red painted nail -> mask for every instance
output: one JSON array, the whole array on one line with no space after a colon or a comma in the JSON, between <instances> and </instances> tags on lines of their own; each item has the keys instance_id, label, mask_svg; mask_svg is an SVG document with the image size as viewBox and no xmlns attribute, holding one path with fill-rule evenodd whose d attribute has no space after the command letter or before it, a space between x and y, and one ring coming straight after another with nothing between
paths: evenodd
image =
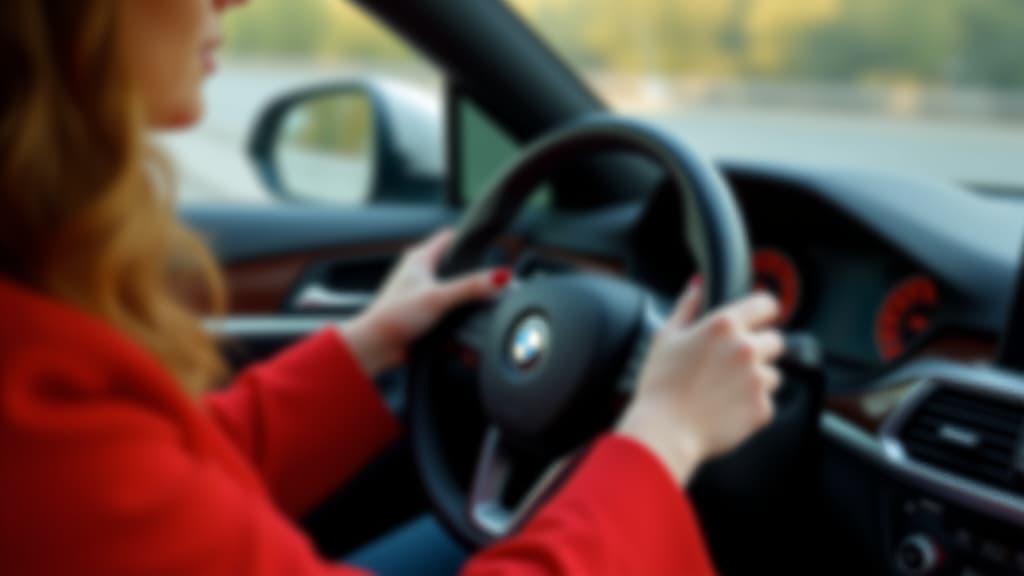
<instances>
[{"instance_id":1,"label":"red painted nail","mask_svg":"<svg viewBox=\"0 0 1024 576\"><path fill-rule=\"evenodd\" d=\"M495 270L492 274L492 282L496 287L503 288L508 285L512 277L512 273L510 269L506 267L502 267Z\"/></svg>"},{"instance_id":2,"label":"red painted nail","mask_svg":"<svg viewBox=\"0 0 1024 576\"><path fill-rule=\"evenodd\" d=\"M699 288L702 284L703 280L700 274L696 274L692 276L689 282L689 288L694 289Z\"/></svg>"}]
</instances>

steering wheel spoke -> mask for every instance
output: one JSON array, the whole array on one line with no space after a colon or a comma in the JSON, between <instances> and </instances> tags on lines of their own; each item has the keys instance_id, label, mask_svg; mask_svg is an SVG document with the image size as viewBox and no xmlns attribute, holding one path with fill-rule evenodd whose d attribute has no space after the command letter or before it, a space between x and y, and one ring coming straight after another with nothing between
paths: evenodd
<instances>
[{"instance_id":1,"label":"steering wheel spoke","mask_svg":"<svg viewBox=\"0 0 1024 576\"><path fill-rule=\"evenodd\" d=\"M494 315L495 304L479 304L464 314L466 314L459 322L453 333L453 340L458 346L477 354L482 352L486 345Z\"/></svg>"},{"instance_id":2,"label":"steering wheel spoke","mask_svg":"<svg viewBox=\"0 0 1024 576\"><path fill-rule=\"evenodd\" d=\"M506 502L516 465L515 458L504 443L500 431L492 425L485 433L467 501L469 518L475 527L494 539L499 539L511 533L535 512L542 504L545 498L567 473L573 456L565 456L548 465L522 497L511 508Z\"/></svg>"}]
</instances>

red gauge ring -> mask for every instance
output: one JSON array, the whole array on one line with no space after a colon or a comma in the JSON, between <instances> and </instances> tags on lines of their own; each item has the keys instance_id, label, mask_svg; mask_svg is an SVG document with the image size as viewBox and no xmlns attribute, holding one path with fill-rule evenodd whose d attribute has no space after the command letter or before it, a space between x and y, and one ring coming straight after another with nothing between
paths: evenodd
<instances>
[{"instance_id":1,"label":"red gauge ring","mask_svg":"<svg viewBox=\"0 0 1024 576\"><path fill-rule=\"evenodd\" d=\"M875 331L877 348L882 358L887 361L900 357L912 342L929 329L934 315L939 306L939 291L934 281L924 276L915 276L903 281L890 291L884 300L877 315Z\"/></svg>"},{"instance_id":2,"label":"red gauge ring","mask_svg":"<svg viewBox=\"0 0 1024 576\"><path fill-rule=\"evenodd\" d=\"M755 288L772 293L778 298L781 306L779 325L787 324L795 315L800 305L802 293L802 286L799 271L793 260L787 255L781 251L773 248L763 248L756 251L753 258L754 280Z\"/></svg>"}]
</instances>

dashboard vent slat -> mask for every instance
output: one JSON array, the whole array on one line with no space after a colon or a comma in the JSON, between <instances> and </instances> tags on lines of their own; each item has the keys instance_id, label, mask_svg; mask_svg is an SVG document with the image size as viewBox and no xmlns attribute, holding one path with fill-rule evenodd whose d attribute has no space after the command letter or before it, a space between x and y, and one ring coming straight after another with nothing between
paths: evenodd
<instances>
[{"instance_id":1,"label":"dashboard vent slat","mask_svg":"<svg viewBox=\"0 0 1024 576\"><path fill-rule=\"evenodd\" d=\"M944 458L954 458L960 460L1000 466L1004 466L1009 456L1007 451L1000 449L983 448L972 453L967 453L963 450L958 450L940 441L935 441L933 434L915 431L905 437L912 442L908 450L926 450L942 452Z\"/></svg>"},{"instance_id":2,"label":"dashboard vent slat","mask_svg":"<svg viewBox=\"0 0 1024 576\"><path fill-rule=\"evenodd\" d=\"M1016 427L1007 426L1003 427L992 426L984 423L974 422L965 418L954 419L946 417L936 416L924 412L919 415L917 423L919 428L926 428L933 434L939 434L944 427L966 428L977 433L985 443L1004 447L1008 450L1013 450L1016 445Z\"/></svg>"},{"instance_id":3,"label":"dashboard vent slat","mask_svg":"<svg viewBox=\"0 0 1024 576\"><path fill-rule=\"evenodd\" d=\"M1009 471L1000 466L991 464L984 464L976 462L968 462L955 456L940 448L918 446L910 450L911 455L915 457L948 470L977 479L1001 485L1010 478Z\"/></svg>"},{"instance_id":4,"label":"dashboard vent slat","mask_svg":"<svg viewBox=\"0 0 1024 576\"><path fill-rule=\"evenodd\" d=\"M1024 406L1002 403L997 399L939 387L921 402L898 432L898 439L911 459L1002 489L1024 494L1024 486L1015 481L1015 461L1018 451L1024 448Z\"/></svg>"},{"instance_id":5,"label":"dashboard vent slat","mask_svg":"<svg viewBox=\"0 0 1024 576\"><path fill-rule=\"evenodd\" d=\"M926 405L923 412L928 414L956 419L965 419L981 425L990 426L1002 429L1011 428L1019 424L1019 416L1005 411L985 410L971 403L965 403L959 406L945 402L937 403Z\"/></svg>"}]
</instances>

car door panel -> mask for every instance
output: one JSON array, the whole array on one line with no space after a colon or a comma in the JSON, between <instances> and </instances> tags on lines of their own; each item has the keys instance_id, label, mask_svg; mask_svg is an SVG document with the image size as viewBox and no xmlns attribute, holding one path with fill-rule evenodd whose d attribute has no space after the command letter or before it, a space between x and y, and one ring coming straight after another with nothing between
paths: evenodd
<instances>
[{"instance_id":1,"label":"car door panel","mask_svg":"<svg viewBox=\"0 0 1024 576\"><path fill-rule=\"evenodd\" d=\"M182 218L206 236L218 257L225 266L277 257L303 254L312 255L326 251L349 251L364 252L378 248L387 249L397 242L407 242L454 221L454 211L441 203L434 205L402 206L398 205L340 206L280 204L266 206L212 205L193 205L182 209Z\"/></svg>"},{"instance_id":2,"label":"car door panel","mask_svg":"<svg viewBox=\"0 0 1024 576\"><path fill-rule=\"evenodd\" d=\"M224 270L230 304L226 317L207 320L207 328L225 341L225 351L236 368L268 355L330 323L339 322L359 312L368 303L393 264L409 245L454 221L455 212L443 206L388 206L340 207L279 205L253 207L202 205L182 209L182 218L207 239Z\"/></svg>"}]
</instances>

